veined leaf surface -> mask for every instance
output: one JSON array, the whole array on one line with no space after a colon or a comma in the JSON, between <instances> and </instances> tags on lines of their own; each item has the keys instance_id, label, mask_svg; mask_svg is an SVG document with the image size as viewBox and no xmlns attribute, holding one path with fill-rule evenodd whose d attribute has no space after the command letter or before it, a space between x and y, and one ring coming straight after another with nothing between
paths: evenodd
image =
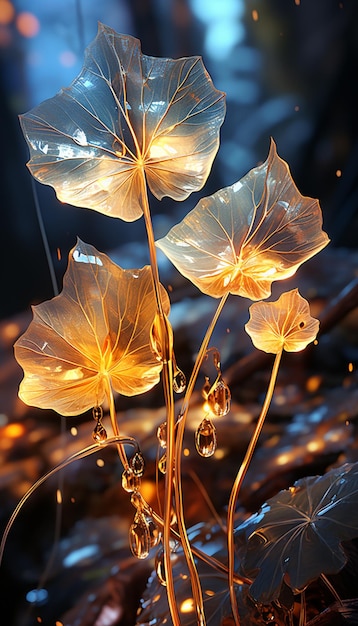
<instances>
[{"instance_id":1,"label":"veined leaf surface","mask_svg":"<svg viewBox=\"0 0 358 626\"><path fill-rule=\"evenodd\" d=\"M128 35L121 35L100 23L97 37L87 48L83 70L70 86L21 117L21 124L30 149L29 170L41 182L53 186L60 200L77 206L91 208L108 215L130 221L138 219L142 214L141 198L146 177L151 192L159 199L167 195L176 200L183 200L192 192L200 189L206 180L219 145L219 130L225 115L224 94L215 88L199 56L179 59L157 58L142 54L139 40Z\"/></svg>"},{"instance_id":2,"label":"veined leaf surface","mask_svg":"<svg viewBox=\"0 0 358 626\"><path fill-rule=\"evenodd\" d=\"M92 407L103 403L110 384L115 392L128 396L137 395L150 389L158 382L162 364L160 356L155 350L152 341L152 329L156 316L156 304L150 267L132 270L124 270L90 245L78 240L77 245L71 250L62 292L51 300L33 307L33 319L25 333L15 343L15 355L25 374L20 386L19 396L27 404L43 408L51 408L63 415L77 415ZM162 294L164 312L169 313L169 299L163 287Z\"/></svg>"},{"instance_id":3,"label":"veined leaf surface","mask_svg":"<svg viewBox=\"0 0 358 626\"><path fill-rule=\"evenodd\" d=\"M249 307L250 319L245 326L245 330L250 336L255 347L268 353L276 354L283 349L290 352L297 352L302 350L316 338L319 328L319 321L310 316L309 303L299 294L298 289L283 293L276 302L256 302Z\"/></svg>"},{"instance_id":4,"label":"veined leaf surface","mask_svg":"<svg viewBox=\"0 0 358 626\"><path fill-rule=\"evenodd\" d=\"M322 229L322 215L318 201L301 195L294 183L287 164L277 155L275 144L272 140L268 158L265 163L253 169L237 183L199 201L196 207L157 244L182 274L190 280L203 292L214 297L221 297L228 292L255 300L263 299L270 295L272 282L292 276L300 265L327 245L329 239Z\"/></svg>"},{"instance_id":5,"label":"veined leaf surface","mask_svg":"<svg viewBox=\"0 0 358 626\"><path fill-rule=\"evenodd\" d=\"M250 592L255 601L265 604L278 598L283 579L297 593L322 574L332 574L340 571L347 561L347 557L340 543L358 536L358 462L337 468L322 476L308 477L297 481L291 489L281 491L263 505L259 512L252 516L236 529L235 541L241 561L241 570L243 574L254 580L250 588Z\"/></svg>"}]
</instances>

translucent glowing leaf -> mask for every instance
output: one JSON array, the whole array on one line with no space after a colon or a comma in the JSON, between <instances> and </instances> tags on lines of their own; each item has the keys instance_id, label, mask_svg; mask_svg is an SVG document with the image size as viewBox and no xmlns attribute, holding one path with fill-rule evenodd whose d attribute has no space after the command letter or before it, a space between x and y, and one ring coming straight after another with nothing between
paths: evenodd
<instances>
[{"instance_id":1,"label":"translucent glowing leaf","mask_svg":"<svg viewBox=\"0 0 358 626\"><path fill-rule=\"evenodd\" d=\"M60 200L77 206L90 208L111 216L133 221L142 215L141 198L145 176L152 193L159 199L166 195L180 201L202 187L206 180L219 145L219 130L225 115L224 94L216 90L199 56L175 60L156 58L142 54L139 40L127 35L121 35L100 23L97 36L87 49L83 69L70 86L21 117L22 127L30 148L31 159L28 165L33 175L41 182L53 186Z\"/></svg>"},{"instance_id":2,"label":"translucent glowing leaf","mask_svg":"<svg viewBox=\"0 0 358 626\"><path fill-rule=\"evenodd\" d=\"M319 321L310 316L309 303L299 294L298 289L283 293L276 302L256 302L249 307L250 319L245 326L245 330L250 336L256 348L266 352L276 354L283 349L290 352L302 351L307 345L315 339L319 328Z\"/></svg>"},{"instance_id":3,"label":"translucent glowing leaf","mask_svg":"<svg viewBox=\"0 0 358 626\"><path fill-rule=\"evenodd\" d=\"M220 297L228 292L255 300L270 296L272 282L292 276L300 265L328 244L328 237L322 230L322 216L318 201L301 195L294 183L287 165L277 154L275 145L272 140L268 158L265 163L253 169L237 183L201 200L196 207L157 244L182 274L190 280L203 292L214 297Z\"/></svg>"},{"instance_id":4,"label":"translucent glowing leaf","mask_svg":"<svg viewBox=\"0 0 358 626\"><path fill-rule=\"evenodd\" d=\"M278 598L283 578L295 593L301 591L311 582L323 574L337 573L346 563L347 557L340 543L358 536L358 463L345 465L330 471L324 476L307 477L296 482L293 488L281 491L262 506L261 510L238 527L236 531L236 543L241 561L241 572L254 580L249 591L256 602L266 603Z\"/></svg>"},{"instance_id":5,"label":"translucent glowing leaf","mask_svg":"<svg viewBox=\"0 0 358 626\"><path fill-rule=\"evenodd\" d=\"M99 252L92 246L78 240L77 245L71 250L62 292L51 300L33 307L33 319L26 331L15 344L15 355L25 374L20 386L19 396L27 404L43 408L51 408L63 415L76 415L94 406L99 406L104 401L109 383L116 392L129 396L140 394L151 388L158 382L162 364L159 356L152 344L152 326L155 320L156 308L150 266L134 270L125 270L116 265L104 254ZM163 287L162 292L164 310L169 313L169 299Z\"/></svg>"}]
</instances>

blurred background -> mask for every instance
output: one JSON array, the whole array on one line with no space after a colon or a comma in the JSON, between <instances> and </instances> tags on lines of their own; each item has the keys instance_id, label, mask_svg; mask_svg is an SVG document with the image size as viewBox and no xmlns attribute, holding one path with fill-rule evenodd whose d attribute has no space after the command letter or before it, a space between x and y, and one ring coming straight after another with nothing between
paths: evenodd
<instances>
[{"instance_id":1,"label":"blurred background","mask_svg":"<svg viewBox=\"0 0 358 626\"><path fill-rule=\"evenodd\" d=\"M0 39L1 223L0 227L1 281L0 317L5 318L27 309L30 305L53 296L53 291L35 210L35 196L39 202L58 280L60 285L70 249L78 236L106 253L124 245L125 259L115 259L125 267L147 262L142 221L127 225L91 211L58 204L53 189L33 183L25 165L28 159L27 148L19 127L18 116L69 84L81 70L84 49L96 34L98 21L141 39L143 52L150 55L175 57L201 54L217 88L227 93L227 114L221 134L222 143L210 177L203 191L178 204L168 199L152 203L156 235L161 236L204 196L234 182L267 156L270 136L275 139L279 153L290 165L295 181L303 194L319 198L324 213L324 226L335 247L356 248L358 212L358 125L357 120L358 4L356 0L150 0L65 0L60 3L41 0L0 0Z\"/></svg>"}]
</instances>

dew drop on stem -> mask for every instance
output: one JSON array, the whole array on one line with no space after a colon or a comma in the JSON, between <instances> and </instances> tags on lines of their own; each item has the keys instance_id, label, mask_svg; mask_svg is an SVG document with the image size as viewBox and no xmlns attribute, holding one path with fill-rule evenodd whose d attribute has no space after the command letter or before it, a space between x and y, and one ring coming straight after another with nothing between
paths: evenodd
<instances>
[{"instance_id":1,"label":"dew drop on stem","mask_svg":"<svg viewBox=\"0 0 358 626\"><path fill-rule=\"evenodd\" d=\"M204 418L200 424L196 432L195 437L195 442L196 448L199 454L204 457L209 457L213 455L215 451L217 446L216 431L215 427L210 419Z\"/></svg>"}]
</instances>

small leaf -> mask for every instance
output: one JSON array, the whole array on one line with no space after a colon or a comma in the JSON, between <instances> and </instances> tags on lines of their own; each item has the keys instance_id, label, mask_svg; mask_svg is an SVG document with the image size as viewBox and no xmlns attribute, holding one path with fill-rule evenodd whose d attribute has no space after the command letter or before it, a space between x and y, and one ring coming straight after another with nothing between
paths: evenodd
<instances>
[{"instance_id":1,"label":"small leaf","mask_svg":"<svg viewBox=\"0 0 358 626\"><path fill-rule=\"evenodd\" d=\"M51 300L33 307L33 319L26 331L15 344L15 356L25 373L19 392L20 398L27 404L43 408L51 408L63 415L77 415L92 407L101 405L105 398L110 384L115 392L128 396L140 394L150 389L158 382L162 364L161 360L151 341L152 327L157 313L150 266L135 270L125 270L116 265L104 254L99 252L92 246L78 240L77 245L71 250L62 293ZM169 298L162 287L162 298L165 312L169 312Z\"/></svg>"},{"instance_id":2,"label":"small leaf","mask_svg":"<svg viewBox=\"0 0 358 626\"><path fill-rule=\"evenodd\" d=\"M21 117L22 128L30 149L29 169L37 180L54 187L60 200L77 206L91 208L107 215L133 222L142 215L141 200L146 177L150 190L160 200L164 195L180 201L204 185L219 145L219 130L225 115L224 94L216 90L200 58L191 57L175 60L142 55L139 39L118 33L100 23L97 36L87 49L82 71L70 86Z\"/></svg>"},{"instance_id":3,"label":"small leaf","mask_svg":"<svg viewBox=\"0 0 358 626\"><path fill-rule=\"evenodd\" d=\"M197 206L157 244L182 274L190 280L203 292L214 297L221 297L228 292L255 300L270 296L272 282L292 276L300 265L327 245L329 239L322 229L322 216L318 201L301 195L294 183L287 164L277 155L275 144L272 140L268 158L264 164L253 169L242 179L230 187L224 188L211 196L200 200Z\"/></svg>"},{"instance_id":4,"label":"small leaf","mask_svg":"<svg viewBox=\"0 0 358 626\"><path fill-rule=\"evenodd\" d=\"M250 320L245 326L245 330L250 336L255 347L268 353L276 354L283 349L289 352L295 352L303 350L307 345L315 339L319 328L319 321L310 316L309 303L299 294L298 289L283 293L276 302L258 302L251 305L249 309L250 315Z\"/></svg>"},{"instance_id":5,"label":"small leaf","mask_svg":"<svg viewBox=\"0 0 358 626\"><path fill-rule=\"evenodd\" d=\"M292 488L281 491L263 505L259 512L252 516L236 529L236 544L241 561L241 572L254 580L250 588L250 592L255 601L265 604L278 598L283 580L290 586L294 593L304 590L308 584L323 574L332 574L340 571L347 561L347 557L341 545L342 541L353 539L358 536L358 463L345 465L322 476L307 477L296 482Z\"/></svg>"}]
</instances>

